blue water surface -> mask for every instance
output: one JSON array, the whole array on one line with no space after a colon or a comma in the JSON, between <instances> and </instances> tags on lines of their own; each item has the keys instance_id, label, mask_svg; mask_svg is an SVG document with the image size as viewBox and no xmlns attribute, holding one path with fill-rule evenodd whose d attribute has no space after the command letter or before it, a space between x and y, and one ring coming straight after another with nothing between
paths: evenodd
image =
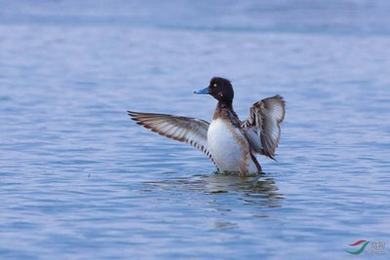
<instances>
[{"instance_id":1,"label":"blue water surface","mask_svg":"<svg viewBox=\"0 0 390 260\"><path fill-rule=\"evenodd\" d=\"M388 1L341 0L319 1L221 1L91 1L0 1L0 199L0 259L90 259L113 258L132 259L186 257L196 258L319 259L353 259L344 250L355 240L383 241L390 248L390 26ZM214 75L229 77L236 89L235 109L242 119L248 115L250 104L265 97L280 93L288 102L277 161L259 158L266 175L250 178L216 175L213 166L202 154L188 146L165 139L138 126L128 119L126 110L169 113L210 120L216 103L212 98L192 95L192 91L206 86ZM389 259L390 251L378 256L370 244L363 253L366 257Z\"/></svg>"}]
</instances>

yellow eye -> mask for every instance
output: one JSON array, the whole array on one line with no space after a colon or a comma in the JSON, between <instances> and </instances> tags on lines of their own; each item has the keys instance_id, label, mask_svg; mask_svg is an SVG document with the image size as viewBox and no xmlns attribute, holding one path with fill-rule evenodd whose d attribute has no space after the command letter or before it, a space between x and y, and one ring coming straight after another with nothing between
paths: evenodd
<instances>
[{"instance_id":1,"label":"yellow eye","mask_svg":"<svg viewBox=\"0 0 390 260\"><path fill-rule=\"evenodd\" d=\"M217 87L217 84L215 83L214 82L213 87Z\"/></svg>"}]
</instances>

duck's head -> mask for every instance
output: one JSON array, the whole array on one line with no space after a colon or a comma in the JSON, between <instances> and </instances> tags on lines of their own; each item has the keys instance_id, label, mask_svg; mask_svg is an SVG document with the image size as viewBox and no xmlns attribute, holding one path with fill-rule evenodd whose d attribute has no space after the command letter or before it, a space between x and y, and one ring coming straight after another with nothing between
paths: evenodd
<instances>
[{"instance_id":1,"label":"duck's head","mask_svg":"<svg viewBox=\"0 0 390 260\"><path fill-rule=\"evenodd\" d=\"M230 81L226 79L219 77L213 77L210 81L209 86L201 90L195 91L193 92L196 94L208 94L212 96L219 101L228 103L232 103L234 96L234 91Z\"/></svg>"}]
</instances>

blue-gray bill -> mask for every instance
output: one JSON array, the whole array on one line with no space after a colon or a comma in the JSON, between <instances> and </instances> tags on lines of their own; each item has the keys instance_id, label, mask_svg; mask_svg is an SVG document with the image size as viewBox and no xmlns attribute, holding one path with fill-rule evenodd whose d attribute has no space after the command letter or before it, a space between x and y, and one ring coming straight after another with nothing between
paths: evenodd
<instances>
[{"instance_id":1,"label":"blue-gray bill","mask_svg":"<svg viewBox=\"0 0 390 260\"><path fill-rule=\"evenodd\" d=\"M194 94L209 94L209 90L207 86L206 88L200 90L194 91Z\"/></svg>"}]
</instances>

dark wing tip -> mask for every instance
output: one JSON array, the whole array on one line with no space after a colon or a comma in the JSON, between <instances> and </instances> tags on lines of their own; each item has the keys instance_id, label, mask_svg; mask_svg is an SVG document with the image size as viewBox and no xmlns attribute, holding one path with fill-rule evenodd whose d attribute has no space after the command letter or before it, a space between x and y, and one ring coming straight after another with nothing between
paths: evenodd
<instances>
[{"instance_id":1,"label":"dark wing tip","mask_svg":"<svg viewBox=\"0 0 390 260\"><path fill-rule=\"evenodd\" d=\"M134 114L134 112L129 110L127 111L128 115L132 117Z\"/></svg>"},{"instance_id":2,"label":"dark wing tip","mask_svg":"<svg viewBox=\"0 0 390 260\"><path fill-rule=\"evenodd\" d=\"M130 117L134 120L136 120L137 116L138 114L139 116L139 113L132 111L128 110L127 112Z\"/></svg>"},{"instance_id":3,"label":"dark wing tip","mask_svg":"<svg viewBox=\"0 0 390 260\"><path fill-rule=\"evenodd\" d=\"M275 154L273 155L268 155L269 158L275 161L277 161L276 157L275 159Z\"/></svg>"}]
</instances>

